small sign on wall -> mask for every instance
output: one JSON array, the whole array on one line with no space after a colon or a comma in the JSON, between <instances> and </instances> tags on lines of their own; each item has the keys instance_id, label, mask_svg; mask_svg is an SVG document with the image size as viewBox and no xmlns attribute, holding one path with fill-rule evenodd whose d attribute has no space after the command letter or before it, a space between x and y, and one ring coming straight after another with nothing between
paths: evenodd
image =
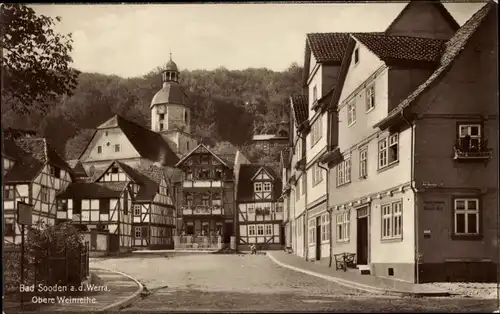
<instances>
[{"instance_id":1,"label":"small sign on wall","mask_svg":"<svg viewBox=\"0 0 500 314\"><path fill-rule=\"evenodd\" d=\"M424 201L424 210L443 210L445 206L445 201L443 200L433 200L431 201Z\"/></svg>"}]
</instances>

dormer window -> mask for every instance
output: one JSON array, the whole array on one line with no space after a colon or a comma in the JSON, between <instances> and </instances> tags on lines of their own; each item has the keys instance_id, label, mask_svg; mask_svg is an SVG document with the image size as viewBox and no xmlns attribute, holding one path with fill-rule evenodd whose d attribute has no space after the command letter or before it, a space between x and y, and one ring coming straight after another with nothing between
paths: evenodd
<instances>
[{"instance_id":1,"label":"dormer window","mask_svg":"<svg viewBox=\"0 0 500 314\"><path fill-rule=\"evenodd\" d=\"M165 115L166 114L162 113L160 114L159 115L159 120L164 120L165 116Z\"/></svg>"},{"instance_id":2,"label":"dormer window","mask_svg":"<svg viewBox=\"0 0 500 314\"><path fill-rule=\"evenodd\" d=\"M110 171L112 173L118 173L119 171L118 167L115 166L111 168Z\"/></svg>"},{"instance_id":3,"label":"dormer window","mask_svg":"<svg viewBox=\"0 0 500 314\"><path fill-rule=\"evenodd\" d=\"M263 191L266 192L270 192L271 190L271 184L270 182L267 182L263 183Z\"/></svg>"}]
</instances>

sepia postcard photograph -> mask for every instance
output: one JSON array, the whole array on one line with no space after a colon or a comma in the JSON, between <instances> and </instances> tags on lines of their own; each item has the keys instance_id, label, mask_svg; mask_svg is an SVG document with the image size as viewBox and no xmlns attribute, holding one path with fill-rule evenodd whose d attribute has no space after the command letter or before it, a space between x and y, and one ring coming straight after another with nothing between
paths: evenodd
<instances>
[{"instance_id":1,"label":"sepia postcard photograph","mask_svg":"<svg viewBox=\"0 0 500 314\"><path fill-rule=\"evenodd\" d=\"M2 251L2 314L27 313L228 313L315 312L336 313L500 313L499 104L498 57L498 1L299 1L120 3L0 3L1 53Z\"/></svg>"}]
</instances>

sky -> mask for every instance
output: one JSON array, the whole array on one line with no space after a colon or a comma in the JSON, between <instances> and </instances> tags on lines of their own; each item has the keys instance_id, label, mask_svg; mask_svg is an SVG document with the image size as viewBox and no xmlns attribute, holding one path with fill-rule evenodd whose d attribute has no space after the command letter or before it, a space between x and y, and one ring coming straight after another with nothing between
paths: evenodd
<instances>
[{"instance_id":1,"label":"sky","mask_svg":"<svg viewBox=\"0 0 500 314\"><path fill-rule=\"evenodd\" d=\"M305 34L315 32L346 32L383 31L402 10L406 3L310 3L296 4L292 3L244 4L140 4L91 5L77 4L57 5L53 4L31 5L37 13L53 17L59 16L63 19L55 27L58 32L73 34L73 66L82 71L117 75L125 77L141 76L168 62L170 53L180 69L212 69L224 67L230 70L263 67L278 71L284 70L294 62L302 66L305 46ZM460 25L467 21L484 3L444 3Z\"/></svg>"}]
</instances>

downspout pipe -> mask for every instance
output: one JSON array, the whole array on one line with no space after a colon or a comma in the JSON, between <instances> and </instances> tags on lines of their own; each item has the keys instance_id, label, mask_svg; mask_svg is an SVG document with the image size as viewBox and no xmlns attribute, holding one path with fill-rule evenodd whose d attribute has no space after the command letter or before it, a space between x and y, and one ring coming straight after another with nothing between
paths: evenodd
<instances>
[{"instance_id":1,"label":"downspout pipe","mask_svg":"<svg viewBox=\"0 0 500 314\"><path fill-rule=\"evenodd\" d=\"M333 253L332 255L333 250L332 233L332 212L330 208L329 201L329 187L330 175L329 168L328 168L324 166L320 163L318 163L318 166L326 171L326 207L329 217L329 227L328 225L329 231L329 267L331 267L332 263L332 259Z\"/></svg>"},{"instance_id":2,"label":"downspout pipe","mask_svg":"<svg viewBox=\"0 0 500 314\"><path fill-rule=\"evenodd\" d=\"M304 203L304 210L303 235L303 239L304 257L307 262L308 258L308 254L309 250L308 241L308 231L309 233L308 226L308 220L307 199L307 170L303 171L301 176L305 176L304 178L305 184L306 190L305 188L304 195L305 198ZM299 140L305 140L304 136L301 132L297 132ZM303 153L304 148L301 144L301 156ZM305 156L300 159L305 158L307 160L306 156ZM299 186L302 182L298 182Z\"/></svg>"},{"instance_id":3,"label":"downspout pipe","mask_svg":"<svg viewBox=\"0 0 500 314\"><path fill-rule=\"evenodd\" d=\"M410 128L411 136L411 141L410 162L411 160L410 184L414 197L414 240L415 254L414 258L415 266L415 282L419 284L419 263L420 259L419 246L419 234L420 236L419 227L419 220L418 210L419 212L418 204L417 189L415 188L414 179L415 172L414 161L414 143L415 141L414 126L405 116L403 111L401 111L401 116L402 118Z\"/></svg>"}]
</instances>

